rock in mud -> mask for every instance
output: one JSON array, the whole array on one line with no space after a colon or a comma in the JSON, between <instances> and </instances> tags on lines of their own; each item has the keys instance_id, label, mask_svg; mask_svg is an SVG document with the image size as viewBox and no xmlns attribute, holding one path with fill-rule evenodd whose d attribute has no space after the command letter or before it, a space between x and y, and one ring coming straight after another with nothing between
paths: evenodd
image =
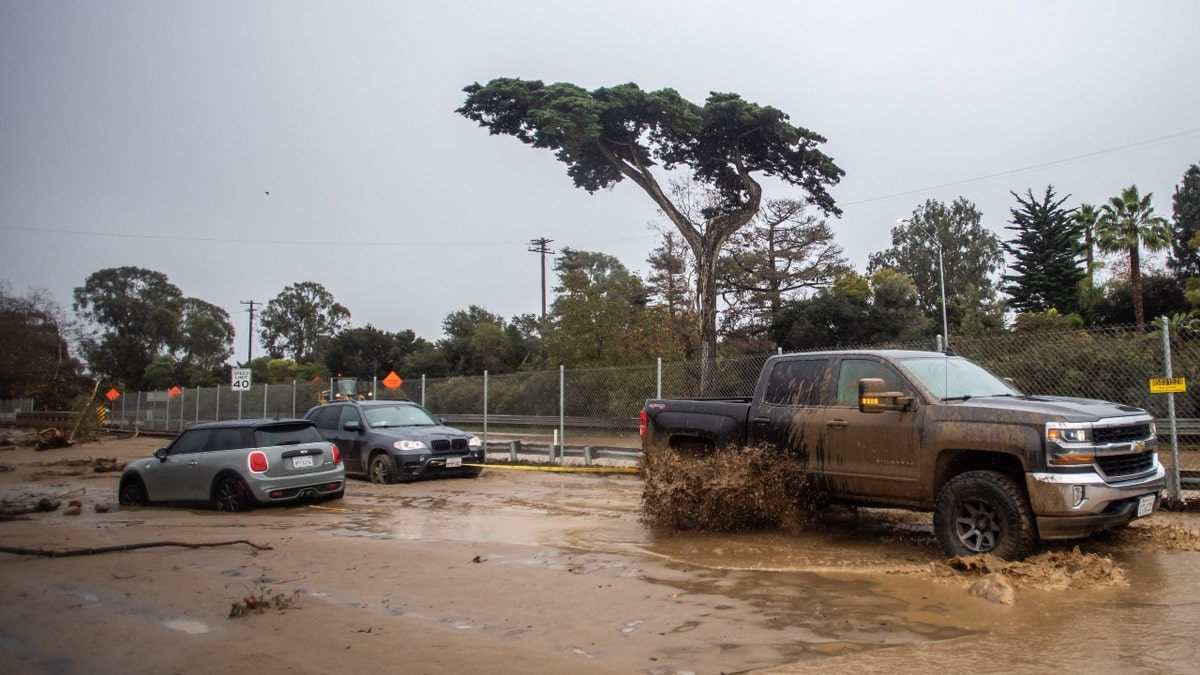
<instances>
[{"instance_id":1,"label":"rock in mud","mask_svg":"<svg viewBox=\"0 0 1200 675\"><path fill-rule=\"evenodd\" d=\"M973 583L968 590L969 594L984 601L1003 606L1011 606L1015 604L1015 589L1009 581L998 573L991 573Z\"/></svg>"}]
</instances>

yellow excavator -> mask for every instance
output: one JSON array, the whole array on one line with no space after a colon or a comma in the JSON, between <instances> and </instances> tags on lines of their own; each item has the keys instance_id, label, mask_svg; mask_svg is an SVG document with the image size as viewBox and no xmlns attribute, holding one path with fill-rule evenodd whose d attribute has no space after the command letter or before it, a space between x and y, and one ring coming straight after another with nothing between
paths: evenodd
<instances>
[{"instance_id":1,"label":"yellow excavator","mask_svg":"<svg viewBox=\"0 0 1200 675\"><path fill-rule=\"evenodd\" d=\"M339 377L330 378L330 385L328 389L323 389L318 396L318 403L322 405L337 400L363 400L369 397L359 391L359 378L353 377Z\"/></svg>"}]
</instances>

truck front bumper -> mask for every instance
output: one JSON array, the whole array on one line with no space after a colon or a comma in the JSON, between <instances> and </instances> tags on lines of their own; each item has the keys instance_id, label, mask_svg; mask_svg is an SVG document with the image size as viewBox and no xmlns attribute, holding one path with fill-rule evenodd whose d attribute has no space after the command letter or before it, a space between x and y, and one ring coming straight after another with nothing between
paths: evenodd
<instances>
[{"instance_id":1,"label":"truck front bumper","mask_svg":"<svg viewBox=\"0 0 1200 675\"><path fill-rule=\"evenodd\" d=\"M1156 457L1152 471L1144 476L1121 482L1108 482L1095 472L1078 474L1036 473L1026 474L1027 489L1041 539L1065 539L1083 537L1098 531L1124 525L1137 518L1146 516L1158 508L1162 491L1165 487L1165 470Z\"/></svg>"}]
</instances>

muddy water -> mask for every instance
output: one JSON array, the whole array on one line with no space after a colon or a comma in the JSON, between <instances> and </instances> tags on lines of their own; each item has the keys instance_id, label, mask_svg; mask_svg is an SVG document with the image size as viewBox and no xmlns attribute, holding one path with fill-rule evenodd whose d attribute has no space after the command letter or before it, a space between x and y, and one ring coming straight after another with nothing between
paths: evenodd
<instances>
[{"instance_id":1,"label":"muddy water","mask_svg":"<svg viewBox=\"0 0 1200 675\"><path fill-rule=\"evenodd\" d=\"M700 672L759 670L770 672L1066 672L1127 673L1200 672L1200 537L1195 516L1163 514L1121 533L1049 548L1062 565L1032 563L1005 573L1016 589L1016 602L1008 607L972 597L967 587L979 577L944 568L927 516L904 512L830 509L809 527L797 533L723 534L657 532L643 525L638 515L641 483L637 477L538 475L490 477L477 480L380 487L357 484L350 516L339 526L339 536L480 543L558 549L580 572L632 577L659 590L652 595L669 599L675 618L662 633L686 635L705 668L683 659L676 661ZM1120 574L1099 574L1095 559L1110 555ZM623 628L631 634L644 628L636 617Z\"/></svg>"}]
</instances>

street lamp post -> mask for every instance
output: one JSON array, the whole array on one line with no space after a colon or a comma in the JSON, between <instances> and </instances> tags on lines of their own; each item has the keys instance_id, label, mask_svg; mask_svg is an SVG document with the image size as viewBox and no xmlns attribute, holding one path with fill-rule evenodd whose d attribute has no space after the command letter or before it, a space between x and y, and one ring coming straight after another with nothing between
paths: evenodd
<instances>
[{"instance_id":1,"label":"street lamp post","mask_svg":"<svg viewBox=\"0 0 1200 675\"><path fill-rule=\"evenodd\" d=\"M943 350L949 349L948 334L948 327L944 276L943 249L941 242L928 231L912 222L910 219L901 218L897 218L897 222L908 224L926 235L937 248L942 311L943 327Z\"/></svg>"}]
</instances>

